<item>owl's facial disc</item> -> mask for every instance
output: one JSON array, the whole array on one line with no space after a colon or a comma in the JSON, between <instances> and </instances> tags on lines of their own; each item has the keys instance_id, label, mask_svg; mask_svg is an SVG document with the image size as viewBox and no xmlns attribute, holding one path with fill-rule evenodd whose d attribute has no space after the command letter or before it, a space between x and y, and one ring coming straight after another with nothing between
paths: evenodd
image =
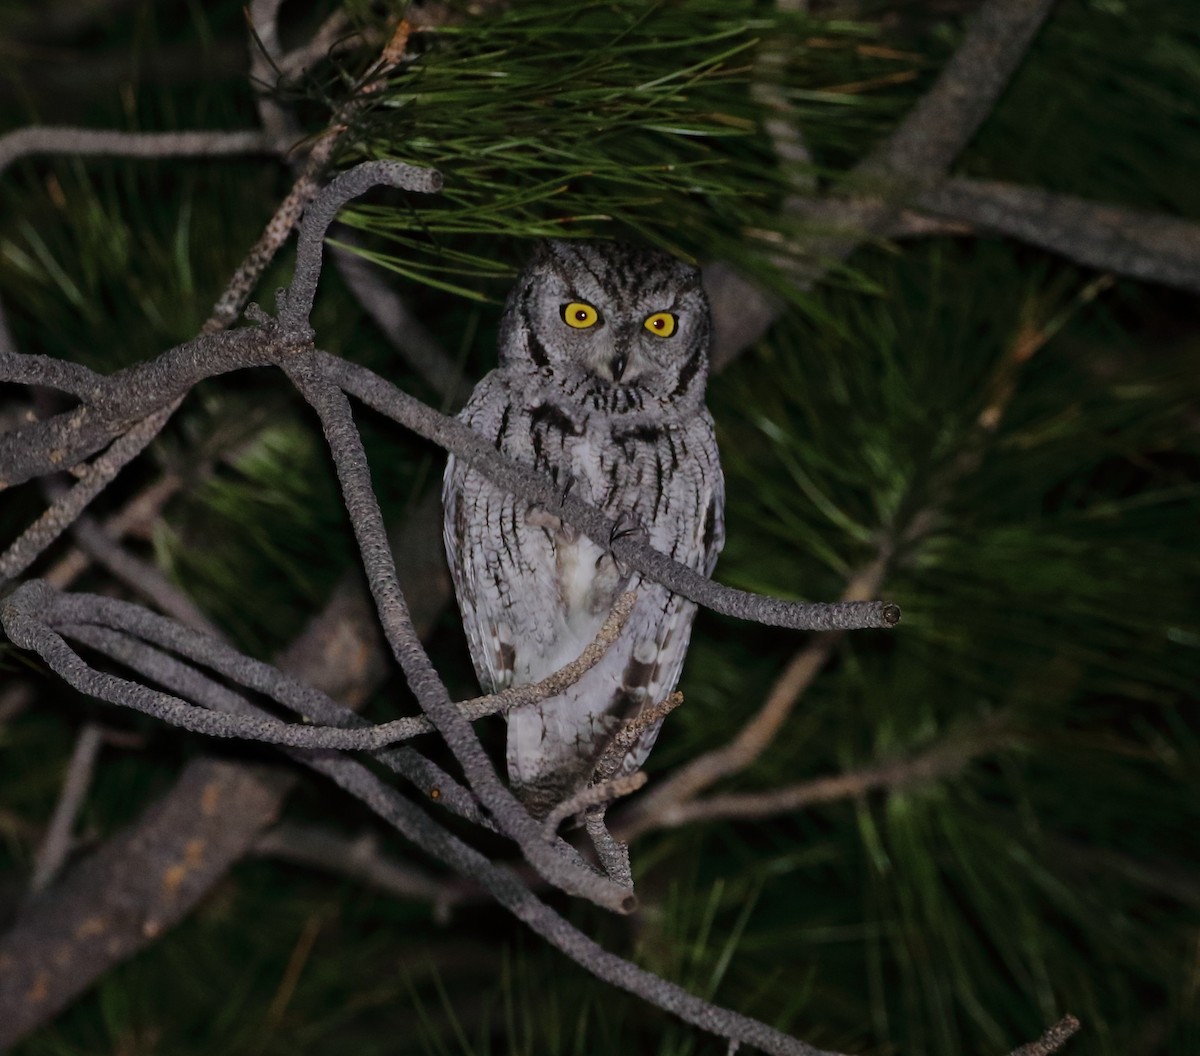
<instances>
[{"instance_id":1,"label":"owl's facial disc","mask_svg":"<svg viewBox=\"0 0 1200 1056\"><path fill-rule=\"evenodd\" d=\"M679 324L679 314L665 310L656 311L642 318L640 330L619 313L611 325L601 310L585 300L569 300L560 304L559 313L562 323L573 332L569 338L580 345L581 358L586 370L610 384L636 384L640 377L655 369L655 357L641 350L647 334L664 342L674 336Z\"/></svg>"}]
</instances>

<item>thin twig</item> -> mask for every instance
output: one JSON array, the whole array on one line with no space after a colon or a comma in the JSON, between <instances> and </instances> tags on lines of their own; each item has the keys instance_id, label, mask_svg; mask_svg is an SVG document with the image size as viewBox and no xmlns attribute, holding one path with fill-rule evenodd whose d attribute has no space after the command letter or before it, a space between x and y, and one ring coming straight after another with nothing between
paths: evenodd
<instances>
[{"instance_id":1,"label":"thin twig","mask_svg":"<svg viewBox=\"0 0 1200 1056\"><path fill-rule=\"evenodd\" d=\"M692 1024L722 1037L739 1039L769 1052L798 1056L832 1056L753 1019L713 1005L607 951L567 923L532 894L510 871L493 864L488 858L445 830L368 770L350 759L326 753L286 750L297 761L325 775L377 813L402 834L465 877L479 883L518 918L597 977L633 993ZM213 703L231 707L248 716L253 710L249 704L210 679L196 689ZM54 601L45 595L46 586L28 583L3 604L7 630L13 630L13 599L24 590L26 599L34 599L40 590L44 605ZM37 627L25 612L15 628L21 642L54 634L46 627ZM160 667L146 647L138 651L137 661L150 663L146 671L173 676ZM60 599L69 616L76 599L66 595ZM0 970L0 1007L4 1007L5 973ZM170 662L177 674L179 665ZM6 940L0 940L0 954Z\"/></svg>"},{"instance_id":2,"label":"thin twig","mask_svg":"<svg viewBox=\"0 0 1200 1056\"><path fill-rule=\"evenodd\" d=\"M19 575L70 525L126 464L139 454L158 433L180 402L177 398L165 407L152 413L115 440L109 448L88 465L75 485L41 515L0 557L0 585Z\"/></svg>"},{"instance_id":3,"label":"thin twig","mask_svg":"<svg viewBox=\"0 0 1200 1056\"><path fill-rule=\"evenodd\" d=\"M266 135L256 130L234 131L200 131L149 133L67 127L30 126L0 136L0 173L19 158L34 154L60 153L75 156L99 156L158 159L176 157L223 157L257 153L274 153L274 148Z\"/></svg>"},{"instance_id":4,"label":"thin twig","mask_svg":"<svg viewBox=\"0 0 1200 1056\"><path fill-rule=\"evenodd\" d=\"M652 827L676 827L693 823L727 819L759 819L783 813L791 813L816 805L859 797L873 791L895 791L913 784L929 782L958 773L975 758L1007 743L1012 736L996 724L986 722L969 732L950 736L909 759L854 770L755 793L717 795L666 804L632 831L622 827L619 831L630 839Z\"/></svg>"},{"instance_id":5,"label":"thin twig","mask_svg":"<svg viewBox=\"0 0 1200 1056\"><path fill-rule=\"evenodd\" d=\"M635 744L648 729L661 721L683 703L683 693L674 690L665 700L647 706L639 713L624 721L605 747L595 765L592 776L592 783L602 783L611 779L622 765Z\"/></svg>"},{"instance_id":6,"label":"thin twig","mask_svg":"<svg viewBox=\"0 0 1200 1056\"><path fill-rule=\"evenodd\" d=\"M45 889L60 871L72 848L75 823L90 788L97 758L103 743L103 730L96 722L86 722L79 733L69 762L65 781L44 839L36 852L29 890L35 895Z\"/></svg>"},{"instance_id":7,"label":"thin twig","mask_svg":"<svg viewBox=\"0 0 1200 1056\"><path fill-rule=\"evenodd\" d=\"M1021 1046L1011 1052L1008 1056L1053 1056L1080 1028L1080 1022L1073 1016L1068 1014L1055 1024L1046 1030L1039 1039Z\"/></svg>"},{"instance_id":8,"label":"thin twig","mask_svg":"<svg viewBox=\"0 0 1200 1056\"><path fill-rule=\"evenodd\" d=\"M115 513L103 521L102 530L109 539L117 543L126 535L140 531L154 522L167 502L177 493L184 483L183 476L173 472L166 472L155 481L138 492ZM58 589L65 589L86 569L91 559L78 547L70 550L41 577Z\"/></svg>"},{"instance_id":9,"label":"thin twig","mask_svg":"<svg viewBox=\"0 0 1200 1056\"><path fill-rule=\"evenodd\" d=\"M566 819L594 808L604 806L641 788L646 784L647 776L643 770L586 786L555 806L542 822L545 838L553 838L559 827Z\"/></svg>"},{"instance_id":10,"label":"thin twig","mask_svg":"<svg viewBox=\"0 0 1200 1056\"><path fill-rule=\"evenodd\" d=\"M427 901L432 905L435 920L442 924L448 920L451 908L469 895L470 889L445 876L434 876L408 863L395 860L383 854L374 833L365 832L356 837L348 837L341 832L328 828L283 821L263 833L252 847L252 853L257 856L275 858L342 876L367 885L399 898Z\"/></svg>"},{"instance_id":11,"label":"thin twig","mask_svg":"<svg viewBox=\"0 0 1200 1056\"><path fill-rule=\"evenodd\" d=\"M385 76L402 58L411 27L401 18L392 37L384 46L379 57L361 81L350 98L333 116L326 130L313 141L302 169L285 199L280 203L259 239L236 270L202 328L202 332L210 333L229 327L240 315L259 279L293 230L313 210L306 208L317 201L321 177L354 116L383 84ZM327 194L321 193L321 199L328 202ZM327 220L322 226L322 233L328 226Z\"/></svg>"}]
</instances>

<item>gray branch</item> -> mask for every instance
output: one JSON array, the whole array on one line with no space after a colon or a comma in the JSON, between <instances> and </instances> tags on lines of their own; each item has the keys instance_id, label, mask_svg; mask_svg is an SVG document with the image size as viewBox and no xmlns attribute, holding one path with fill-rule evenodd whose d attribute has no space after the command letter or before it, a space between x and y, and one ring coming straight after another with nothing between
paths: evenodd
<instances>
[{"instance_id":1,"label":"gray branch","mask_svg":"<svg viewBox=\"0 0 1200 1056\"><path fill-rule=\"evenodd\" d=\"M1011 237L1064 256L1087 266L1200 293L1200 223L1110 204L1098 203L1033 187L956 177L919 194L913 204L926 213Z\"/></svg>"},{"instance_id":2,"label":"gray branch","mask_svg":"<svg viewBox=\"0 0 1200 1056\"><path fill-rule=\"evenodd\" d=\"M102 156L136 158L203 157L223 157L257 153L273 154L273 146L265 134L256 130L234 131L201 131L152 133L65 127L30 126L0 136L0 172L20 158L28 155L57 153L75 156Z\"/></svg>"},{"instance_id":3,"label":"gray branch","mask_svg":"<svg viewBox=\"0 0 1200 1056\"><path fill-rule=\"evenodd\" d=\"M327 777L360 800L411 841L467 879L475 881L526 924L598 978L616 985L710 1033L786 1056L835 1056L788 1036L763 1023L709 1003L607 951L572 926L532 894L517 877L442 828L424 812L360 764L338 755L287 749L289 756ZM134 642L117 651L121 658L150 677L168 682L187 681L189 690L213 707L226 708L248 717L259 712L233 691L149 647ZM87 609L107 600L57 596L46 585L34 582L19 589L0 608L9 635L16 629L20 644L36 641L43 647L59 636L29 614L28 608L39 605L64 617L77 616L81 602ZM94 645L113 644L113 638L102 635L93 638ZM162 620L143 610L139 619Z\"/></svg>"}]
</instances>

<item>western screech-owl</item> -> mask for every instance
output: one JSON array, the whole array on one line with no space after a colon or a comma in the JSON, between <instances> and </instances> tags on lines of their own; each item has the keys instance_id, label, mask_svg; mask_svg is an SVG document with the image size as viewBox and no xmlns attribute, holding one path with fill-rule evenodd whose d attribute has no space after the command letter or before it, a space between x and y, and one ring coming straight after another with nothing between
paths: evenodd
<instances>
[{"instance_id":1,"label":"western screech-owl","mask_svg":"<svg viewBox=\"0 0 1200 1056\"><path fill-rule=\"evenodd\" d=\"M703 401L711 337L709 310L698 270L666 254L617 243L542 243L509 295L499 336L499 367L481 380L459 417L511 459L536 468L626 526L642 531L651 546L708 576L724 542L724 488L712 420ZM507 766L514 790L538 817L589 782L597 759L622 722L673 691L687 649L695 605L618 564L609 552L542 509L505 492L452 456L444 475L444 540L475 668L487 692L538 681L572 660L591 642L621 592L637 591L636 605L619 638L602 661L562 694L508 715ZM639 737L617 774L639 769L654 743L661 721Z\"/></svg>"}]
</instances>

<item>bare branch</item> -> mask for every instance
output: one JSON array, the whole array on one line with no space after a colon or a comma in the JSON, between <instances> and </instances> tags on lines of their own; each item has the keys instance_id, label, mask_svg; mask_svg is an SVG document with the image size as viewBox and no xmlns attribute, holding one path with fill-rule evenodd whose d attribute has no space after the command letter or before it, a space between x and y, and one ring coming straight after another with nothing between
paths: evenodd
<instances>
[{"instance_id":1,"label":"bare branch","mask_svg":"<svg viewBox=\"0 0 1200 1056\"><path fill-rule=\"evenodd\" d=\"M45 511L0 557L0 584L12 579L25 570L81 513L96 495L107 486L120 470L141 451L157 435L180 401L175 400L162 409L154 412L115 440L109 449L95 459L84 471L75 485Z\"/></svg>"},{"instance_id":2,"label":"bare branch","mask_svg":"<svg viewBox=\"0 0 1200 1056\"><path fill-rule=\"evenodd\" d=\"M1062 255L1083 265L1200 293L1200 224L1159 214L1100 203L1030 187L989 181L955 178L922 192L913 202L917 207L938 217L1012 237Z\"/></svg>"},{"instance_id":3,"label":"bare branch","mask_svg":"<svg viewBox=\"0 0 1200 1056\"><path fill-rule=\"evenodd\" d=\"M440 414L365 368L323 353L316 353L322 372L344 391L467 462L499 486L549 510L611 552L626 565L667 586L670 590L717 612L768 625L813 630L893 627L900 617L898 606L883 602L852 601L829 605L792 602L724 587L653 549L634 535L618 537L615 523L594 507L560 491L549 478L498 453L491 444L459 421Z\"/></svg>"},{"instance_id":4,"label":"bare branch","mask_svg":"<svg viewBox=\"0 0 1200 1056\"><path fill-rule=\"evenodd\" d=\"M675 827L698 822L726 819L754 819L795 812L813 806L861 796L873 791L893 791L915 784L929 782L958 773L975 758L1010 742L1011 735L996 723L983 722L975 729L950 736L909 759L863 768L756 793L730 794L688 799L664 805L650 818L637 817L644 823L631 831L621 828L622 836L640 834L650 827Z\"/></svg>"},{"instance_id":5,"label":"bare branch","mask_svg":"<svg viewBox=\"0 0 1200 1056\"><path fill-rule=\"evenodd\" d=\"M68 765L66 778L44 839L36 854L30 884L30 893L36 894L45 889L59 872L71 851L75 822L89 791L98 755L103 742L102 728L94 722L86 722L80 731Z\"/></svg>"},{"instance_id":6,"label":"bare branch","mask_svg":"<svg viewBox=\"0 0 1200 1056\"><path fill-rule=\"evenodd\" d=\"M471 724L458 712L414 631L396 574L362 445L344 394L316 374L317 365L324 362L314 354L288 363L288 374L319 415L333 458L370 587L387 640L426 716L431 720L461 766L471 788L504 833L517 842L526 860L554 885L617 912L630 912L637 901L627 892L604 878L583 872L542 839L539 826L497 776Z\"/></svg>"},{"instance_id":7,"label":"bare branch","mask_svg":"<svg viewBox=\"0 0 1200 1056\"><path fill-rule=\"evenodd\" d=\"M616 838L612 835L605 823L606 804L587 811L584 815L585 830L592 842L602 866L607 874L616 882L631 889L633 888L633 877L627 843Z\"/></svg>"},{"instance_id":8,"label":"bare branch","mask_svg":"<svg viewBox=\"0 0 1200 1056\"><path fill-rule=\"evenodd\" d=\"M963 39L934 84L884 142L854 169L852 181L857 184L876 182L910 188L931 183L948 168L987 118L1054 4L1054 0L986 0L970 19Z\"/></svg>"},{"instance_id":9,"label":"bare branch","mask_svg":"<svg viewBox=\"0 0 1200 1056\"><path fill-rule=\"evenodd\" d=\"M373 833L365 832L356 837L348 837L336 830L284 821L264 832L250 850L255 856L275 858L342 876L400 898L427 901L432 905L434 918L440 923L447 922L452 907L467 897L472 890L445 876L434 876L409 863L395 860L383 854Z\"/></svg>"},{"instance_id":10,"label":"bare branch","mask_svg":"<svg viewBox=\"0 0 1200 1056\"><path fill-rule=\"evenodd\" d=\"M68 393L85 401L95 399L102 390L106 379L86 366L42 355L22 355L14 349L0 346L0 379L14 383L44 386ZM4 321L0 318L0 331Z\"/></svg>"},{"instance_id":11,"label":"bare branch","mask_svg":"<svg viewBox=\"0 0 1200 1056\"><path fill-rule=\"evenodd\" d=\"M1046 1030L1040 1038L1013 1051L1009 1056L1051 1056L1059 1051L1062 1047L1080 1028L1080 1022L1073 1016L1068 1014L1055 1024Z\"/></svg>"},{"instance_id":12,"label":"bare branch","mask_svg":"<svg viewBox=\"0 0 1200 1056\"><path fill-rule=\"evenodd\" d=\"M442 178L439 172L394 161L364 162L339 175L321 191L304 213L300 226L295 275L279 308L279 321L289 329L306 327L311 310L321 269L324 236L339 210L349 201L371 188L382 184L417 193L433 194L441 190Z\"/></svg>"},{"instance_id":13,"label":"bare branch","mask_svg":"<svg viewBox=\"0 0 1200 1056\"><path fill-rule=\"evenodd\" d=\"M604 806L641 788L646 784L647 776L643 770L601 782L588 785L554 807L542 823L546 839L553 838L561 824L568 818L596 807Z\"/></svg>"},{"instance_id":14,"label":"bare branch","mask_svg":"<svg viewBox=\"0 0 1200 1056\"><path fill-rule=\"evenodd\" d=\"M177 473L167 472L157 480L140 491L115 513L104 521L101 528L107 538L115 543L125 536L149 525L159 514L163 506L183 486L183 479ZM42 578L58 589L66 589L86 568L91 559L77 546L63 556Z\"/></svg>"},{"instance_id":15,"label":"bare branch","mask_svg":"<svg viewBox=\"0 0 1200 1056\"><path fill-rule=\"evenodd\" d=\"M126 431L130 425L162 409L187 393L199 381L238 369L273 364L309 339L307 334L287 334L275 326L204 335L168 350L155 359L104 377L101 390L80 406L41 421L29 423L0 434L0 489L72 467ZM20 356L18 361L26 378L35 370L35 357ZM0 371L6 369L7 357L0 359ZM0 381L7 380L7 374L0 372Z\"/></svg>"},{"instance_id":16,"label":"bare branch","mask_svg":"<svg viewBox=\"0 0 1200 1056\"><path fill-rule=\"evenodd\" d=\"M64 127L31 126L0 135L0 173L19 158L34 154L60 153L75 156L101 156L156 159L174 157L222 157L259 153L269 154L275 151L267 136L256 130L234 131L202 131L151 133Z\"/></svg>"}]
</instances>

